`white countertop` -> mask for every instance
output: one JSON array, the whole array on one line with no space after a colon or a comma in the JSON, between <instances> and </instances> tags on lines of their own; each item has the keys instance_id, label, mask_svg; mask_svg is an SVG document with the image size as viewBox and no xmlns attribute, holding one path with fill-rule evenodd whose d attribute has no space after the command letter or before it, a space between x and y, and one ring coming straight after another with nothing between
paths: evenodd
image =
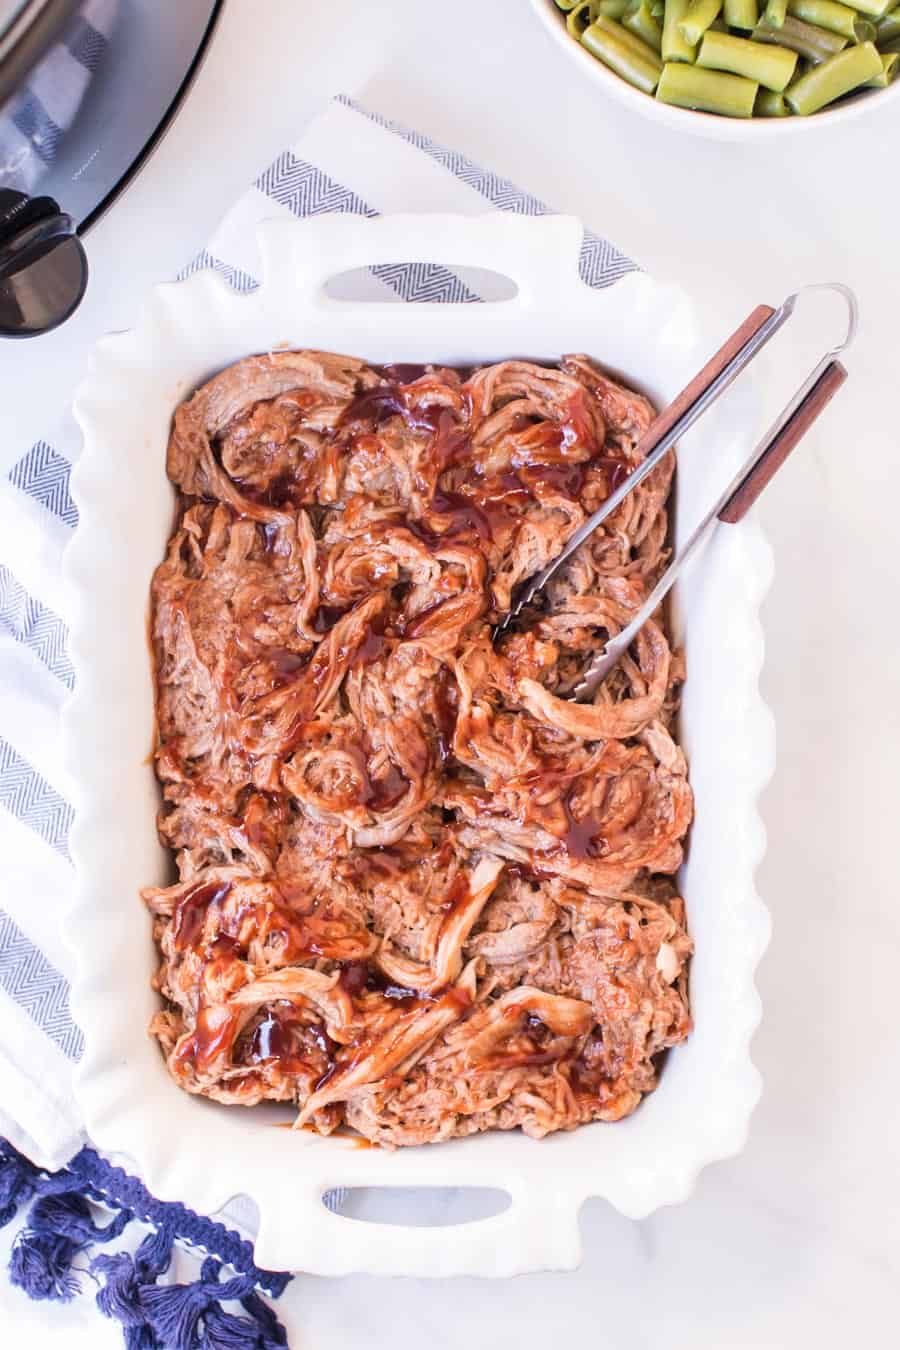
<instances>
[{"instance_id":1,"label":"white countertop","mask_svg":"<svg viewBox=\"0 0 900 1350\"><path fill-rule=\"evenodd\" d=\"M900 1055L894 997L900 951L894 848L900 725L896 623L900 592L893 506L900 494L897 373L900 284L896 245L900 186L891 126L866 118L826 137L793 138L758 151L674 136L604 100L554 48L522 0L459 0L448 6L389 0L337 6L329 0L232 0L199 83L170 135L126 197L89 237L93 284L80 315L56 335L2 348L1 468L27 449L36 410L73 386L95 334L128 325L147 286L176 272L205 240L224 208L332 94L341 91L432 135L586 221L660 276L678 278L711 314L734 316L812 280L842 279L857 289L864 317L847 387L759 507L776 554L776 581L763 611L769 650L762 685L778 723L778 770L762 802L770 840L758 885L774 916L775 935L758 977L765 1013L753 1050L766 1084L743 1156L707 1169L688 1203L634 1224L597 1201L584 1209L585 1263L578 1273L489 1284L297 1279L277 1305L290 1324L292 1346L331 1350L418 1344L452 1347L489 1340L494 1350L535 1345L579 1334L610 1350L773 1350L811 1343L828 1350L879 1338L892 1323L900 1261ZM3 1281L0 1300L12 1345L120 1346L120 1331L95 1314L89 1297L67 1310L29 1304Z\"/></svg>"}]
</instances>

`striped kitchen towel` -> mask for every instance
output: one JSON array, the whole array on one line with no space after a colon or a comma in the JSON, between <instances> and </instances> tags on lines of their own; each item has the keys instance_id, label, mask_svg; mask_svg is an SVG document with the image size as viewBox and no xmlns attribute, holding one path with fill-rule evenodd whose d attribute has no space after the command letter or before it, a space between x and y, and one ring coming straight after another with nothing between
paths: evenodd
<instances>
[{"instance_id":1,"label":"striped kitchen towel","mask_svg":"<svg viewBox=\"0 0 900 1350\"><path fill-rule=\"evenodd\" d=\"M70 787L60 758L59 713L75 678L66 651L65 607L60 571L62 553L77 524L77 511L69 490L70 468L79 451L78 432L65 408L40 439L23 447L0 489L0 845L5 880L0 923L0 1131L20 1154L47 1170L69 1163L76 1180L87 1173L86 1193L93 1201L117 1186L88 1147L72 1086L73 1069L82 1050L82 1037L69 1012L68 989L73 961L60 936L60 924L73 880L66 839L72 818ZM238 290L253 289L260 271L254 229L260 220L281 214L299 216L338 211L372 216L401 210L478 212L488 207L538 216L550 210L541 201L455 152L341 97L334 100L294 147L280 154L229 212L207 246L183 271L214 267ZM480 301L471 283L438 266L399 263L375 269L359 284L400 301ZM579 263L584 281L595 287L609 286L636 266L608 242L587 231ZM0 1224L4 1221L3 1161L0 1156ZM146 1209L148 1201L128 1208L128 1213ZM214 1238L206 1242L226 1260Z\"/></svg>"}]
</instances>

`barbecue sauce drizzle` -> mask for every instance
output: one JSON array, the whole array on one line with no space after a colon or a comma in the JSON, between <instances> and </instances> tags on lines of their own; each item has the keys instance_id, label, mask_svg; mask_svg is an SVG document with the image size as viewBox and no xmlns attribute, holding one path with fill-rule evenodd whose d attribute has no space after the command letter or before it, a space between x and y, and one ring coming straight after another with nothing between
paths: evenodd
<instances>
[{"instance_id":1,"label":"barbecue sauce drizzle","mask_svg":"<svg viewBox=\"0 0 900 1350\"><path fill-rule=\"evenodd\" d=\"M530 439L532 454L506 472L487 477L476 470L456 490L436 486L424 518L406 518L402 523L429 548L445 540L473 538L482 546L515 528L524 508L559 495L578 502L592 468L605 470L608 495L622 485L631 468L626 460L593 444L586 418L573 406L569 421L559 426L539 423ZM352 447L354 438L399 416L412 431L430 433L439 475L466 462L472 454L468 438L447 407L416 401L415 383L430 373L424 365L394 364L374 368L384 382L350 400L332 437ZM321 1022L284 1001L274 1000L246 1038L241 1063L256 1066L277 1062L290 1073L316 1073L306 1055L328 1064L314 1086L321 1088L339 1072L349 1071L368 1050L365 1040L340 1047L327 1035ZM466 992L451 986L427 994L394 984L370 961L344 962L338 984L353 999L377 994L406 1013L448 999L464 1014L472 1002ZM231 893L231 882L197 884L179 901L173 917L172 940L176 952L197 949L211 906L220 906ZM236 1018L217 1006L198 1010L194 1031L184 1041L177 1057L205 1066L235 1038ZM391 639L414 639L446 601L439 601L393 630L382 615L370 624L352 656L351 667L364 667L382 656ZM284 470L262 488L235 478L235 484L248 501L280 509L302 505L314 483L309 474ZM329 943L316 940L302 918L284 905L268 906L267 930L282 937L293 960L326 955ZM443 765L451 761L458 708L458 690L450 671L443 665L435 682L434 700L438 756ZM605 845L593 818L575 819L566 793L561 799L567 823L559 844L574 858L599 858ZM410 785L393 763L377 780L370 779L363 762L363 802L376 811L388 810L401 799ZM265 650L274 690L306 674L317 677L316 658L273 646ZM526 1025L537 1045L530 1052L494 1055L482 1068L549 1064L561 1058L558 1052L539 1048L548 1030L531 1014ZM467 878L458 873L442 905L447 920L470 898ZM312 626L324 638L347 610L320 604ZM237 947L236 937L224 931L206 950L225 961ZM507 864L508 875L538 882L545 875L536 859L534 865ZM279 525L260 524L263 553L274 556L279 544ZM574 460L566 454L579 445L589 450L589 458ZM463 384L473 372L461 367L456 373ZM199 499L182 497L181 514ZM297 736L301 735L306 713L298 717Z\"/></svg>"}]
</instances>

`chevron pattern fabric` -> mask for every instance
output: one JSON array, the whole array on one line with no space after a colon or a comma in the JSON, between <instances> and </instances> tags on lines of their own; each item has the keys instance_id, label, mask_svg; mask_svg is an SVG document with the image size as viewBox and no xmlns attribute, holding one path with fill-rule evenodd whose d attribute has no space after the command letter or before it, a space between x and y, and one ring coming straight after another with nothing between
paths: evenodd
<instances>
[{"instance_id":1,"label":"chevron pattern fabric","mask_svg":"<svg viewBox=\"0 0 900 1350\"><path fill-rule=\"evenodd\" d=\"M328 212L348 212L373 217L380 214L354 192L336 181L314 165L287 152L278 157L257 182L258 188L299 216L310 216ZM404 301L437 303L478 302L480 298L472 293L459 278L447 269L438 265L404 263L398 260L396 264L374 266L371 270Z\"/></svg>"},{"instance_id":2,"label":"chevron pattern fabric","mask_svg":"<svg viewBox=\"0 0 900 1350\"><path fill-rule=\"evenodd\" d=\"M27 592L18 582L8 567L0 563L0 633L4 632L32 651L42 663L70 690L74 683L74 672L66 649L67 633L61 618Z\"/></svg>"},{"instance_id":3,"label":"chevron pattern fabric","mask_svg":"<svg viewBox=\"0 0 900 1350\"><path fill-rule=\"evenodd\" d=\"M508 180L475 164L458 151L441 146L422 133L407 128L398 122L367 110L347 96L339 96L338 101L403 139L435 160L450 173L473 188L499 209L527 215L542 215L551 213L551 209L533 195L520 189Z\"/></svg>"},{"instance_id":4,"label":"chevron pattern fabric","mask_svg":"<svg viewBox=\"0 0 900 1350\"><path fill-rule=\"evenodd\" d=\"M9 477L11 483L33 498L67 525L76 526L78 518L77 509L68 489L72 463L46 442L42 440L35 443L10 472Z\"/></svg>"},{"instance_id":5,"label":"chevron pattern fabric","mask_svg":"<svg viewBox=\"0 0 900 1350\"><path fill-rule=\"evenodd\" d=\"M477 165L458 152L439 145L423 134L406 128L402 124L366 110L349 97L341 95L336 101L368 118L429 156L449 172L471 187L498 209L527 215L538 216L552 213L552 209L532 194L523 191L507 179ZM637 265L607 241L586 229L580 257L580 274L585 283L594 288L601 288L612 284L628 273L638 270Z\"/></svg>"},{"instance_id":6,"label":"chevron pattern fabric","mask_svg":"<svg viewBox=\"0 0 900 1350\"><path fill-rule=\"evenodd\" d=\"M68 1004L68 986L60 974L16 926L11 917L0 910L0 987L41 1027L44 1034L60 1048L67 1057L77 1060L83 1049L83 1034L73 1021Z\"/></svg>"},{"instance_id":7,"label":"chevron pattern fabric","mask_svg":"<svg viewBox=\"0 0 900 1350\"><path fill-rule=\"evenodd\" d=\"M68 859L67 835L74 815L73 809L46 781L6 740L0 738L0 805L34 831L54 849ZM2 959L2 942L0 942L0 959Z\"/></svg>"},{"instance_id":8,"label":"chevron pattern fabric","mask_svg":"<svg viewBox=\"0 0 900 1350\"><path fill-rule=\"evenodd\" d=\"M371 271L396 292L403 301L421 303L482 303L481 298L472 292L460 278L447 269L438 265L418 263L414 264L387 264L374 266Z\"/></svg>"},{"instance_id":9,"label":"chevron pattern fabric","mask_svg":"<svg viewBox=\"0 0 900 1350\"><path fill-rule=\"evenodd\" d=\"M259 282L248 273L216 257L207 249L203 249L178 275L179 280L184 279L200 271L209 269L219 272L232 288L242 293L248 293L258 288Z\"/></svg>"},{"instance_id":10,"label":"chevron pattern fabric","mask_svg":"<svg viewBox=\"0 0 900 1350\"><path fill-rule=\"evenodd\" d=\"M373 217L379 214L354 192L338 183L317 167L288 151L280 155L259 178L256 187L299 217L313 216L327 212L353 213ZM474 303L482 301L462 280L444 267L431 264L399 263L373 266L370 270L404 301L420 303ZM237 290L250 291L260 284L254 278L214 257L208 250L203 250L181 274L188 275L207 266L219 271Z\"/></svg>"},{"instance_id":11,"label":"chevron pattern fabric","mask_svg":"<svg viewBox=\"0 0 900 1350\"><path fill-rule=\"evenodd\" d=\"M351 189L335 181L324 172L290 151L284 151L257 179L256 186L263 193L286 207L296 216L305 217L331 212L348 212L373 217L379 214Z\"/></svg>"}]
</instances>

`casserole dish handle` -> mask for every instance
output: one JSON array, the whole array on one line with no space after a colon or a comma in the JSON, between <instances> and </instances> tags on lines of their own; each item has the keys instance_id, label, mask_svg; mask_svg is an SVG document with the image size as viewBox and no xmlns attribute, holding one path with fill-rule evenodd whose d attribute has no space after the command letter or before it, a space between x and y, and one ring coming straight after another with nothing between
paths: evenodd
<instances>
[{"instance_id":1,"label":"casserole dish handle","mask_svg":"<svg viewBox=\"0 0 900 1350\"><path fill-rule=\"evenodd\" d=\"M295 1194L291 1204L269 1205L260 1197L260 1226L255 1248L257 1263L263 1268L277 1265L277 1254L301 1243L310 1254L309 1263L319 1274L339 1276L364 1270L373 1275L435 1276L510 1276L525 1272L575 1269L582 1261L578 1213L582 1198L561 1190L508 1185L509 1208L487 1218L439 1227L407 1226L354 1219L327 1209L323 1201L326 1186Z\"/></svg>"},{"instance_id":2,"label":"casserole dish handle","mask_svg":"<svg viewBox=\"0 0 900 1350\"><path fill-rule=\"evenodd\" d=\"M533 218L495 211L469 216L395 214L361 222L358 216L348 213L308 219L299 226L296 220L265 220L257 229L265 277L293 275L295 294L304 308L333 309L348 303L328 295L324 288L329 280L348 271L382 265L413 263L490 270L513 281L517 289L513 298L486 302L484 308L527 313L549 306L564 310L568 300L583 296L585 289L578 267L584 232L582 224L574 217L555 215ZM366 305L372 310L393 314L399 309L395 300ZM443 312L469 308L471 302L441 303Z\"/></svg>"}]
</instances>

